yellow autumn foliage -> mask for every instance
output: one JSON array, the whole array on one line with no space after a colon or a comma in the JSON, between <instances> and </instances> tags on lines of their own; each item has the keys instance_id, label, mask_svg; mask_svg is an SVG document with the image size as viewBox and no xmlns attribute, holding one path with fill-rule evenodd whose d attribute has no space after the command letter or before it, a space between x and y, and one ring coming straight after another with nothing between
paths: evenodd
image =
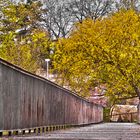
<instances>
[{"instance_id":1,"label":"yellow autumn foliage","mask_svg":"<svg viewBox=\"0 0 140 140\"><path fill-rule=\"evenodd\" d=\"M40 20L41 8L40 2L33 2L29 4L28 4L20 2L16 4L12 3L7 4L7 6L3 7L5 8L1 7L2 16L0 20L0 57L27 70L35 73L37 69L41 67L43 62L45 58L49 57L49 53L50 43L49 38L47 32L40 28L38 24Z\"/></svg>"},{"instance_id":2,"label":"yellow autumn foliage","mask_svg":"<svg viewBox=\"0 0 140 140\"><path fill-rule=\"evenodd\" d=\"M118 12L105 18L94 21L90 19L86 19L81 23L77 23L70 37L66 39L61 39L57 42L56 47L56 51L54 57L54 69L58 72L60 77L75 91L77 91L81 95L87 96L90 89L94 89L94 87L106 82L107 90L106 95L112 96L115 98L120 97L137 95L140 96L140 34L140 15L136 13L132 10L122 10Z\"/></svg>"}]
</instances>

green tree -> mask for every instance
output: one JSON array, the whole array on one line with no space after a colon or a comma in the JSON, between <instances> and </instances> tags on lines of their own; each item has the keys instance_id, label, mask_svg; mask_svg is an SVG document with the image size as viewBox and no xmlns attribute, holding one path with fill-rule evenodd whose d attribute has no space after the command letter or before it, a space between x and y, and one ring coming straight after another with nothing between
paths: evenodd
<instances>
[{"instance_id":1,"label":"green tree","mask_svg":"<svg viewBox=\"0 0 140 140\"><path fill-rule=\"evenodd\" d=\"M20 40L21 41L16 40L16 35L13 33L12 32L3 36L3 40L0 46L0 57L6 60L23 68L31 72L36 72L37 69L41 67L43 63L45 58L49 56L49 39L47 39L47 34L44 32L35 30L33 33L33 35L26 36Z\"/></svg>"},{"instance_id":2,"label":"green tree","mask_svg":"<svg viewBox=\"0 0 140 140\"><path fill-rule=\"evenodd\" d=\"M15 4L11 3L2 9L2 13L3 15L0 22L1 22L0 31L1 31L0 38L1 45L0 46L0 57L1 57L19 66L32 72L35 72L37 68L41 66L43 62L44 59L49 56L49 45L50 43L47 32L46 32L39 26L41 10L40 3L36 2L26 3L21 3Z\"/></svg>"},{"instance_id":3,"label":"green tree","mask_svg":"<svg viewBox=\"0 0 140 140\"><path fill-rule=\"evenodd\" d=\"M25 35L29 33L31 33L32 30L35 29L39 28L40 23L41 19L42 10L42 6L40 2L31 2L29 3L19 3L17 4L11 3L3 8L1 8L3 13L3 16L0 21L3 26L1 26L1 31L2 33L6 33L12 31L18 32L19 34L17 35Z\"/></svg>"},{"instance_id":4,"label":"green tree","mask_svg":"<svg viewBox=\"0 0 140 140\"><path fill-rule=\"evenodd\" d=\"M139 16L132 10L123 10L106 18L99 20L94 21L90 19L85 20L82 24L78 23L75 27L75 30L71 33L71 37L67 39L62 39L57 43L56 52L54 56L54 67L60 75L63 80L72 88L76 91L80 91L79 95L82 94L87 95L87 91L92 88L101 84L106 84L107 91L106 94L114 100L115 98L136 95L140 97L140 51L140 21Z\"/></svg>"}]
</instances>

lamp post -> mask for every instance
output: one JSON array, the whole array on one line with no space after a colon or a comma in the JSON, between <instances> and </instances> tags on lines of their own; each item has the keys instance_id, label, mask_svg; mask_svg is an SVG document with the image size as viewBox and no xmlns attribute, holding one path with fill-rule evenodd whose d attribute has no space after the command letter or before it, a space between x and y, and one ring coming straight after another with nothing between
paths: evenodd
<instances>
[{"instance_id":1,"label":"lamp post","mask_svg":"<svg viewBox=\"0 0 140 140\"><path fill-rule=\"evenodd\" d=\"M49 67L49 63L50 59L45 59L45 62L47 62L47 79L49 79L49 74L48 73Z\"/></svg>"}]
</instances>

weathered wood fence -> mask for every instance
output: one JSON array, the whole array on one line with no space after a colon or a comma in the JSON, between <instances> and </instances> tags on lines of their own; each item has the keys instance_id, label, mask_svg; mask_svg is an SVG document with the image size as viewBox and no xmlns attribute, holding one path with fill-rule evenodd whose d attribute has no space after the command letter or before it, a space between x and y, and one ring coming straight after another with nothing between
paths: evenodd
<instances>
[{"instance_id":1,"label":"weathered wood fence","mask_svg":"<svg viewBox=\"0 0 140 140\"><path fill-rule=\"evenodd\" d=\"M43 78L30 73L1 59L0 60L0 130L20 129L27 128L52 125L67 124L81 124L98 123L103 121L103 110L102 106L91 103L75 94L70 91L59 86Z\"/></svg>"}]
</instances>

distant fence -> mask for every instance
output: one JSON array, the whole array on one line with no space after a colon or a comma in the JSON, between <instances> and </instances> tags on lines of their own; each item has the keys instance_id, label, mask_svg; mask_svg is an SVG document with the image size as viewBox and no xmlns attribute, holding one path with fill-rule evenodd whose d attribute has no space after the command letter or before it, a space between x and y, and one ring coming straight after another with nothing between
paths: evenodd
<instances>
[{"instance_id":1,"label":"distant fence","mask_svg":"<svg viewBox=\"0 0 140 140\"><path fill-rule=\"evenodd\" d=\"M114 114L107 116L105 116L105 120L107 121L114 122L137 122L138 118L137 120L138 114L138 112L130 112L128 113L122 113Z\"/></svg>"},{"instance_id":2,"label":"distant fence","mask_svg":"<svg viewBox=\"0 0 140 140\"><path fill-rule=\"evenodd\" d=\"M102 106L91 103L70 91L59 86L43 78L30 73L1 59L0 60L0 130L21 129L25 128L29 128L41 126L55 125L68 124L73 124L77 125L82 124L98 123L103 121L103 110Z\"/></svg>"}]
</instances>

